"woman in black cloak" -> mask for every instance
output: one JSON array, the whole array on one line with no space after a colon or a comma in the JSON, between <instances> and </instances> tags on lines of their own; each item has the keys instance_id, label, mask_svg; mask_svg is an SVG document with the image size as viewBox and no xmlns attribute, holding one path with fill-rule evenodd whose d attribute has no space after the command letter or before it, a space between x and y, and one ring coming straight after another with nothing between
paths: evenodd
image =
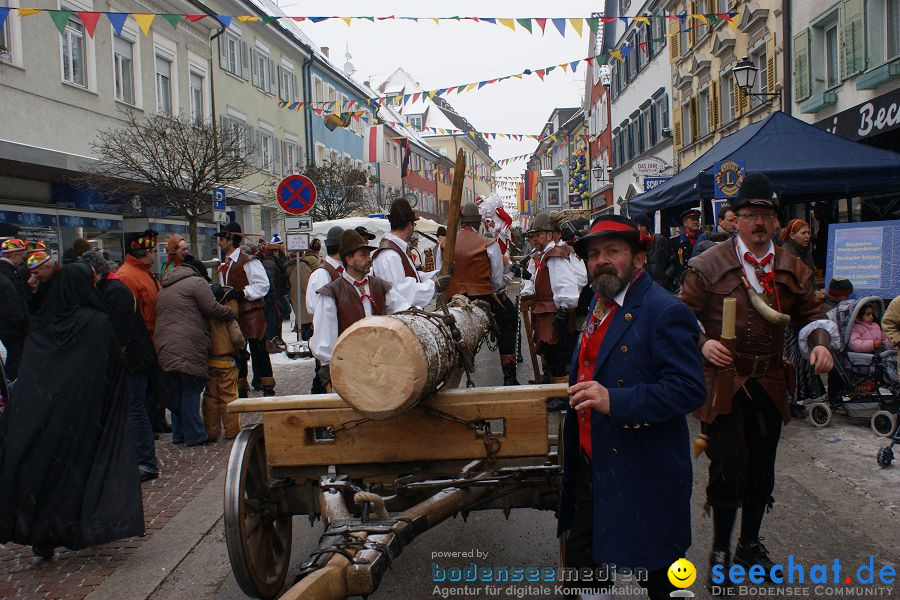
<instances>
[{"instance_id":1,"label":"woman in black cloak","mask_svg":"<svg viewBox=\"0 0 900 600\"><path fill-rule=\"evenodd\" d=\"M18 382L0 419L0 543L13 542L31 546L36 556L51 558L56 546L79 549L145 533L137 459L130 425L124 361L109 317L103 311L95 288L92 268L84 262L66 265L49 283L47 294L33 318L31 330L26 340Z\"/></svg>"}]
</instances>

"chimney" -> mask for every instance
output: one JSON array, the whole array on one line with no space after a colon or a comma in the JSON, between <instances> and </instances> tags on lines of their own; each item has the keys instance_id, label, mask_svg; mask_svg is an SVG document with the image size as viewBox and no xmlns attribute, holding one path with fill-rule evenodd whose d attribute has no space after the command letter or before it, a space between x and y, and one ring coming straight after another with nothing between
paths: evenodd
<instances>
[{"instance_id":1,"label":"chimney","mask_svg":"<svg viewBox=\"0 0 900 600\"><path fill-rule=\"evenodd\" d=\"M327 47L322 47L320 48L321 52L325 55L326 58L330 58L329 55L329 47L325 46Z\"/></svg>"}]
</instances>

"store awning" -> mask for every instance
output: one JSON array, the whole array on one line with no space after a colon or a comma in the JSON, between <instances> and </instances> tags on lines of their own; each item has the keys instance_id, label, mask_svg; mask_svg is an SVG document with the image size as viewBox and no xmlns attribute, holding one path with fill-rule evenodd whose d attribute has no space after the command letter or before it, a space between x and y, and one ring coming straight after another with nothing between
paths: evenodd
<instances>
[{"instance_id":1,"label":"store awning","mask_svg":"<svg viewBox=\"0 0 900 600\"><path fill-rule=\"evenodd\" d=\"M702 199L713 198L715 163L728 160L743 161L745 172L763 172L772 180L774 190L784 202L823 200L895 192L900 192L900 154L842 138L779 111L722 139L696 160L663 184L628 201L628 213L634 215L684 205L695 205Z\"/></svg>"}]
</instances>

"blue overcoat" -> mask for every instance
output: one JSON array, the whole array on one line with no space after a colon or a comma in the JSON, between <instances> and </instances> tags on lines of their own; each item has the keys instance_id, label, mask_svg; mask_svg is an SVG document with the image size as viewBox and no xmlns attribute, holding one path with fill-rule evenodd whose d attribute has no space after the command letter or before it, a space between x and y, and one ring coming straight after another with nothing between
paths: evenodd
<instances>
[{"instance_id":1,"label":"blue overcoat","mask_svg":"<svg viewBox=\"0 0 900 600\"><path fill-rule=\"evenodd\" d=\"M690 506L692 475L689 433L685 417L706 401L705 381L697 345L699 328L696 318L687 306L644 274L631 285L621 306L613 315L594 364L593 378L610 391L610 415L591 410L591 431L593 478L593 558L595 563L653 570L665 568L684 555L691 543ZM575 411L566 411L564 427L564 467L558 527L560 533L570 527L573 515L573 470L579 453L578 428ZM570 383L576 383L581 334L570 367Z\"/></svg>"}]
</instances>

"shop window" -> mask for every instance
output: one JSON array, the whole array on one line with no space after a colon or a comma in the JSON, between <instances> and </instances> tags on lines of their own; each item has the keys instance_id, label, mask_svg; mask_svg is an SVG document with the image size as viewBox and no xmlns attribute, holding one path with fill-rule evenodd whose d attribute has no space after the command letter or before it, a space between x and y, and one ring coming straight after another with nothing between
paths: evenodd
<instances>
[{"instance_id":1,"label":"shop window","mask_svg":"<svg viewBox=\"0 0 900 600\"><path fill-rule=\"evenodd\" d=\"M114 79L115 99L131 105L135 104L134 79L134 64L133 60L134 46L134 42L124 37L116 35L113 40L114 52Z\"/></svg>"},{"instance_id":2,"label":"shop window","mask_svg":"<svg viewBox=\"0 0 900 600\"><path fill-rule=\"evenodd\" d=\"M62 69L64 81L83 87L87 87L86 64L86 50L84 26L76 16L70 16L62 40Z\"/></svg>"}]
</instances>

